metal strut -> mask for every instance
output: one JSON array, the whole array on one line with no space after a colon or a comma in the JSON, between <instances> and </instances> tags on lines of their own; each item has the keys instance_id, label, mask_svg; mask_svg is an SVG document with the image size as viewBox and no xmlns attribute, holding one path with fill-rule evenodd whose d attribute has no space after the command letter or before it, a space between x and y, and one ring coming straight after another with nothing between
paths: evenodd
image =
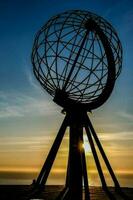
<instances>
[{"instance_id":1,"label":"metal strut","mask_svg":"<svg viewBox=\"0 0 133 200\"><path fill-rule=\"evenodd\" d=\"M98 147L104 161L106 165L111 176L113 181L116 188L116 189L118 188L119 190L120 186L119 183L114 173L112 168L106 155L100 142L95 131L89 118L87 114L86 117L86 124L89 128L90 129L93 136Z\"/></svg>"},{"instance_id":2,"label":"metal strut","mask_svg":"<svg viewBox=\"0 0 133 200\"><path fill-rule=\"evenodd\" d=\"M68 116L65 116L65 118L61 126L56 138L48 155L45 162L37 179L36 184L38 186L44 186L46 182L51 169L57 153L58 151L63 138L67 127L68 125Z\"/></svg>"}]
</instances>

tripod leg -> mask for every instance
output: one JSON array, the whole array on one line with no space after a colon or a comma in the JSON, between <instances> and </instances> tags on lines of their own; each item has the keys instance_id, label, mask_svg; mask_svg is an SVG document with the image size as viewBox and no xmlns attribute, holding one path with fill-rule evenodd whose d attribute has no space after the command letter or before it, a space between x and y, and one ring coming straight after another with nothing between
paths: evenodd
<instances>
[{"instance_id":1,"label":"tripod leg","mask_svg":"<svg viewBox=\"0 0 133 200\"><path fill-rule=\"evenodd\" d=\"M52 166L54 161L60 145L64 135L66 129L68 125L68 116L66 115L64 120L57 135L55 140L49 153L44 164L38 177L36 183L37 186L41 186L45 185L46 182Z\"/></svg>"},{"instance_id":2,"label":"tripod leg","mask_svg":"<svg viewBox=\"0 0 133 200\"><path fill-rule=\"evenodd\" d=\"M85 125L85 127L87 135L91 148L94 158L98 171L102 185L103 188L107 188L106 182L103 174L100 162L98 158L98 157L95 147L91 134L89 129L87 125Z\"/></svg>"},{"instance_id":3,"label":"tripod leg","mask_svg":"<svg viewBox=\"0 0 133 200\"><path fill-rule=\"evenodd\" d=\"M114 183L116 189L120 189L120 186L118 181L116 177L110 164L104 151L100 142L94 129L88 116L86 114L86 119L90 129L94 138L99 149L101 154L108 169Z\"/></svg>"}]
</instances>

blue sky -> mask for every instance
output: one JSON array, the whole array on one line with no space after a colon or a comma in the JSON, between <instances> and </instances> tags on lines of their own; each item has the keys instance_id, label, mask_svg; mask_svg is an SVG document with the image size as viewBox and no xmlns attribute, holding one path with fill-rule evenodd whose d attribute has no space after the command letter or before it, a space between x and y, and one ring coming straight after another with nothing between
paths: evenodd
<instances>
[{"instance_id":1,"label":"blue sky","mask_svg":"<svg viewBox=\"0 0 133 200\"><path fill-rule=\"evenodd\" d=\"M50 138L54 137L64 116L60 114L61 108L57 106L52 102L52 98L44 91L34 78L32 71L32 67L30 58L34 37L36 33L45 22L52 16L66 10L73 9L85 9L100 15L108 20L116 29L122 43L124 53L123 58L123 67L122 72L116 83L115 88L110 98L104 105L94 112L91 118L101 138L105 136L103 140L107 150L113 148L119 150L121 149L121 156L125 151L127 153L123 159L128 155L128 164L123 166L123 170L127 168L131 171L132 167L131 159L133 150L132 146L133 136L133 105L132 107L133 99L133 69L132 65L133 51L133 1L129 0L112 0L108 1L100 0L29 0L1 0L0 3L0 81L0 137L2 142L5 141L5 146L0 145L1 166L6 167L14 167L12 162L7 162L8 158L7 154L13 148L8 144L14 141L19 143L22 136L24 141L33 138L44 136ZM21 148L29 148L30 141L27 146L21 146ZM15 156L16 147L14 143L13 151ZM21 167L21 162L17 162L16 166ZM32 162L27 166L36 165L36 163ZM113 159L114 167L118 168L117 165ZM37 160L42 159L42 152ZM43 151L42 145L40 145L40 152ZM108 134L108 139L107 141L106 134Z\"/></svg>"}]
</instances>

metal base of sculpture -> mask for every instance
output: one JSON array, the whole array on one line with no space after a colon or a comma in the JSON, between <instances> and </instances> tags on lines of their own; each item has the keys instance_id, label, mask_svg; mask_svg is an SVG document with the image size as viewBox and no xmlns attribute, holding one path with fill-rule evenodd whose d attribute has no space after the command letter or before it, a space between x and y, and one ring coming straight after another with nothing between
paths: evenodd
<instances>
[{"instance_id":1,"label":"metal base of sculpture","mask_svg":"<svg viewBox=\"0 0 133 200\"><path fill-rule=\"evenodd\" d=\"M88 179L86 163L85 152L83 145L83 129L85 129L92 152L96 165L101 182L103 189L109 194L108 188L99 158L95 147L97 144L97 146L109 172L114 183L114 185L117 191L120 191L120 186L118 181L109 162L100 142L95 131L89 118L86 112L67 111L66 114L65 118L62 124L55 140L49 153L40 173L36 181L35 186L40 188L44 188L45 185L50 172L58 151L63 138L67 127L70 127L69 136L69 152L67 172L66 183L63 191L62 191L57 199L62 200L71 200L75 199L78 200L82 200L83 198L83 190L84 190L84 198L85 200L89 200L90 199ZM84 185L84 189L83 189L83 185ZM111 197L111 199L115 199L113 198Z\"/></svg>"}]
</instances>

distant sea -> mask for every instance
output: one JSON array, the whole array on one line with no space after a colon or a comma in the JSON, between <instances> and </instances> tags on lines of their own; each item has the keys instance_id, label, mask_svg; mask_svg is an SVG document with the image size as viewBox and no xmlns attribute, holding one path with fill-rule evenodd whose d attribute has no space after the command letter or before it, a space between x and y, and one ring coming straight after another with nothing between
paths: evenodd
<instances>
[{"instance_id":1,"label":"distant sea","mask_svg":"<svg viewBox=\"0 0 133 200\"><path fill-rule=\"evenodd\" d=\"M33 179L37 179L36 178L38 174L37 173L27 172L0 172L0 185L28 185L32 183ZM122 187L133 187L133 174L127 173L118 173L120 174L116 174L117 178L119 182ZM93 173L89 178L89 185L92 186L100 186L100 182L99 177L96 173ZM55 177L53 180L50 176L47 183L49 185L57 185L58 182L58 185L63 185L65 180L64 178L64 180L58 177L57 179L55 175ZM109 186L113 186L113 184L109 175L107 173L106 175L106 179Z\"/></svg>"}]
</instances>

